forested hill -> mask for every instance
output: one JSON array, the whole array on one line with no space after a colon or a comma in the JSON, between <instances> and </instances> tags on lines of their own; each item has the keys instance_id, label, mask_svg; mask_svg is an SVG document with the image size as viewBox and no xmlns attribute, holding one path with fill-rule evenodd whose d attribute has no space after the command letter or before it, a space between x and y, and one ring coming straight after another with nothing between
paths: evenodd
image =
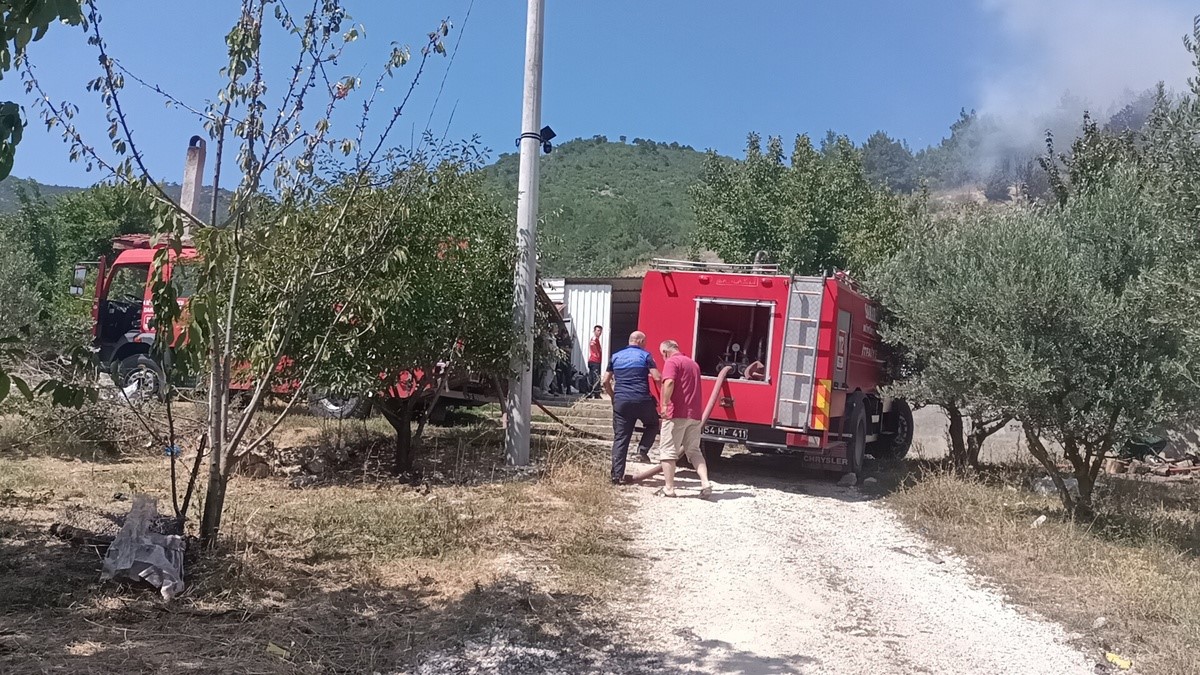
<instances>
[{"instance_id":1,"label":"forested hill","mask_svg":"<svg viewBox=\"0 0 1200 675\"><path fill-rule=\"evenodd\" d=\"M11 177L0 182L0 216L16 213L20 210L23 199L33 202L43 201L48 205L53 205L62 198L85 192L88 188L84 187L64 186L40 183L32 179ZM182 188L179 184L164 182L162 186L167 195L176 200L180 198ZM224 218L231 196L230 191L222 189L219 206L218 218ZM212 195L212 186L204 186L201 191L198 201L206 210L211 203ZM207 216L202 211L201 218L207 221Z\"/></svg>"},{"instance_id":2,"label":"forested hill","mask_svg":"<svg viewBox=\"0 0 1200 675\"><path fill-rule=\"evenodd\" d=\"M541 158L540 211L542 222L539 232L540 268L549 275L610 275L652 256L686 248L692 242L695 220L688 191L701 175L705 154L688 146L640 139L615 141L600 136L566 142ZM514 195L517 187L519 159L516 153L503 155L484 171L499 189Z\"/></svg>"},{"instance_id":3,"label":"forested hill","mask_svg":"<svg viewBox=\"0 0 1200 675\"><path fill-rule=\"evenodd\" d=\"M16 212L20 206L20 199L19 195L23 193L27 196L33 198L37 194L51 202L62 195L71 194L81 191L83 188L42 184L34 180L14 177L10 177L0 182L0 214Z\"/></svg>"}]
</instances>

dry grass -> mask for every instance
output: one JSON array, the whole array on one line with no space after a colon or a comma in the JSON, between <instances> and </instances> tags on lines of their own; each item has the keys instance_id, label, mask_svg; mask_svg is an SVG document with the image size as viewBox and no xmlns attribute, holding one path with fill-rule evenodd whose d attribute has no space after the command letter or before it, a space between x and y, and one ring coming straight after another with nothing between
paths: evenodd
<instances>
[{"instance_id":1,"label":"dry grass","mask_svg":"<svg viewBox=\"0 0 1200 675\"><path fill-rule=\"evenodd\" d=\"M1200 671L1200 560L1200 486L1192 482L1166 484L1130 479L1110 479L1098 495L1099 520L1087 525L1068 521L1056 499L1040 497L1013 486L1027 483L1028 468L993 469L971 479L942 472L925 473L889 497L888 501L914 529L965 556L982 573L1000 583L1016 603L1034 609L1082 635L1082 643L1133 658L1140 672L1189 675ZM1092 627L1098 617L1106 617L1107 625L1095 631ZM1031 525L1042 514L1049 519L1037 529Z\"/></svg>"},{"instance_id":2,"label":"dry grass","mask_svg":"<svg viewBox=\"0 0 1200 675\"><path fill-rule=\"evenodd\" d=\"M608 516L619 508L620 493L606 485L603 455L558 440L536 447L537 471L511 472L500 468L496 429L479 426L434 430L422 469L443 479L415 487L369 475L341 476L314 488L290 489L285 479L233 479L220 552L188 561L188 592L169 606L151 591L98 583L99 559L48 536L48 526L66 515L124 511L129 504L113 497L140 491L159 497L162 510L170 509L165 458L111 458L105 462L0 452L0 601L0 672L137 672L171 670L214 672L386 672L415 664L428 653L449 650L479 636L505 630L536 643L557 640L583 646L603 635L594 613L624 566L623 540ZM359 422L353 437L339 435L332 425L319 425L325 443L378 439L378 431ZM268 653L269 644L285 650Z\"/></svg>"}]
</instances>

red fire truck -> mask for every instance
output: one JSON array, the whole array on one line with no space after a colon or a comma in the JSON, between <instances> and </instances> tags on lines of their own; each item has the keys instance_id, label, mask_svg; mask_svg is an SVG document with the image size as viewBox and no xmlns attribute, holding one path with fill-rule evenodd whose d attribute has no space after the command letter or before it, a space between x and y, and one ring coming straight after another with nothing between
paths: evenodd
<instances>
[{"instance_id":1,"label":"red fire truck","mask_svg":"<svg viewBox=\"0 0 1200 675\"><path fill-rule=\"evenodd\" d=\"M638 328L646 333L648 347L654 352L662 340L673 339L700 364L705 401L718 389L718 401L702 431L704 453L711 463L719 460L726 444L741 444L753 452L798 454L809 468L859 473L867 453L877 458L904 457L912 441L913 421L911 409L903 400L887 398L879 390L885 373L878 332L878 309L843 273L827 277L786 275L767 265L735 265L656 260L641 285Z\"/></svg>"},{"instance_id":2,"label":"red fire truck","mask_svg":"<svg viewBox=\"0 0 1200 675\"><path fill-rule=\"evenodd\" d=\"M110 263L109 257L101 257L98 263L92 312L93 318L92 333L100 364L115 375L118 386L135 388L146 393L157 393L163 382L162 368L152 357L152 348L155 341L154 312L151 297L151 269L155 250L148 235L117 236L113 241L114 255ZM174 256L164 272L168 279L173 275L181 302L185 302L195 288L195 278L187 261L195 259L196 251L185 247L178 259ZM71 290L72 295L83 295L89 265L76 265L75 277Z\"/></svg>"}]
</instances>

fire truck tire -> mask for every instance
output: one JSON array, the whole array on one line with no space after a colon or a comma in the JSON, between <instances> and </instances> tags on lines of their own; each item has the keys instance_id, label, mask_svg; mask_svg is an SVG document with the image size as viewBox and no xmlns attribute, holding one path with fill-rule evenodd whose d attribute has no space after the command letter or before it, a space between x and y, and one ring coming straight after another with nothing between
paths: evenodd
<instances>
[{"instance_id":1,"label":"fire truck tire","mask_svg":"<svg viewBox=\"0 0 1200 675\"><path fill-rule=\"evenodd\" d=\"M847 443L847 458L846 473L862 474L866 452L867 421L866 408L861 402L854 406L849 419L849 428L851 432L851 437Z\"/></svg>"},{"instance_id":2,"label":"fire truck tire","mask_svg":"<svg viewBox=\"0 0 1200 675\"><path fill-rule=\"evenodd\" d=\"M332 419L357 419L365 418L369 415L371 408L371 400L365 396L342 396L313 394L310 398L309 407L312 414L317 417Z\"/></svg>"},{"instance_id":3,"label":"fire truck tire","mask_svg":"<svg viewBox=\"0 0 1200 675\"><path fill-rule=\"evenodd\" d=\"M708 468L712 468L718 466L722 463L722 457L725 445L724 443L712 441L701 441L701 450Z\"/></svg>"},{"instance_id":4,"label":"fire truck tire","mask_svg":"<svg viewBox=\"0 0 1200 675\"><path fill-rule=\"evenodd\" d=\"M903 459L908 453L912 443L914 432L914 424L913 411L907 402L901 399L895 399L892 403L892 409L885 417L894 419L894 432L879 435L879 439L870 446L870 454L878 459Z\"/></svg>"},{"instance_id":5,"label":"fire truck tire","mask_svg":"<svg viewBox=\"0 0 1200 675\"><path fill-rule=\"evenodd\" d=\"M444 400L439 400L428 412L428 422L436 426L448 426L447 422L449 418L450 406L448 402Z\"/></svg>"},{"instance_id":6,"label":"fire truck tire","mask_svg":"<svg viewBox=\"0 0 1200 675\"><path fill-rule=\"evenodd\" d=\"M157 362L149 356L144 354L136 354L124 358L119 364L117 369L120 387L125 388L132 384L137 384L136 395L143 398L154 397L160 397L164 391L165 376L162 369Z\"/></svg>"}]
</instances>

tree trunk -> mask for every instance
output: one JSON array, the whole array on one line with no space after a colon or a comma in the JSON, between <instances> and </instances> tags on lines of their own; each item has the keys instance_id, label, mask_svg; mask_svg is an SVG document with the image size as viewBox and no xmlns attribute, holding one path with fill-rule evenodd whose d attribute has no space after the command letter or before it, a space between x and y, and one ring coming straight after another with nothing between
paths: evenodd
<instances>
[{"instance_id":1,"label":"tree trunk","mask_svg":"<svg viewBox=\"0 0 1200 675\"><path fill-rule=\"evenodd\" d=\"M981 434L977 429L973 429L967 438L967 455L966 460L968 465L973 468L979 469L979 458L983 442L986 436Z\"/></svg>"},{"instance_id":2,"label":"tree trunk","mask_svg":"<svg viewBox=\"0 0 1200 675\"><path fill-rule=\"evenodd\" d=\"M1036 433L1027 426L1024 426L1024 433L1031 452L1046 470L1058 490L1061 501L1067 513L1074 516L1077 510L1077 506L1051 457Z\"/></svg>"},{"instance_id":3,"label":"tree trunk","mask_svg":"<svg viewBox=\"0 0 1200 675\"><path fill-rule=\"evenodd\" d=\"M215 340L212 348L210 386L208 394L209 409L208 418L208 438L210 447L209 476L200 531L201 545L208 550L216 546L221 523L227 482L226 468L224 464L226 447L227 418L229 395L229 374Z\"/></svg>"},{"instance_id":4,"label":"tree trunk","mask_svg":"<svg viewBox=\"0 0 1200 675\"><path fill-rule=\"evenodd\" d=\"M969 453L965 438L964 419L962 414L958 407L953 405L944 405L943 407L949 418L950 457L955 469L965 469L969 462Z\"/></svg>"},{"instance_id":5,"label":"tree trunk","mask_svg":"<svg viewBox=\"0 0 1200 675\"><path fill-rule=\"evenodd\" d=\"M1094 486L1094 481L1089 470L1076 471L1076 479L1078 483L1079 496L1075 505L1074 516L1077 519L1088 520L1095 518L1095 514L1092 505L1092 498Z\"/></svg>"},{"instance_id":6,"label":"tree trunk","mask_svg":"<svg viewBox=\"0 0 1200 675\"><path fill-rule=\"evenodd\" d=\"M412 422L415 396L403 400L379 401L379 409L385 418L392 426L396 433L392 474L397 475L412 471L414 465L415 455L413 444Z\"/></svg>"},{"instance_id":7,"label":"tree trunk","mask_svg":"<svg viewBox=\"0 0 1200 675\"><path fill-rule=\"evenodd\" d=\"M219 535L226 492L227 479L224 475L210 473L201 525L200 535L202 546L207 549L211 549L215 547Z\"/></svg>"},{"instance_id":8,"label":"tree trunk","mask_svg":"<svg viewBox=\"0 0 1200 675\"><path fill-rule=\"evenodd\" d=\"M1078 496L1074 501L1072 516L1078 519L1090 519L1094 517L1091 501L1094 482L1091 473L1091 453L1086 457L1081 453L1079 441L1073 436L1067 435L1064 439L1064 452L1066 459L1070 462L1073 469L1073 473L1078 485Z\"/></svg>"},{"instance_id":9,"label":"tree trunk","mask_svg":"<svg viewBox=\"0 0 1200 675\"><path fill-rule=\"evenodd\" d=\"M987 438L1003 429L1012 419L1008 417L997 417L990 420L984 419L979 413L972 413L970 417L971 423L971 430L967 438L967 445L968 463L974 468L979 468L980 464L979 456L983 445Z\"/></svg>"}]
</instances>

